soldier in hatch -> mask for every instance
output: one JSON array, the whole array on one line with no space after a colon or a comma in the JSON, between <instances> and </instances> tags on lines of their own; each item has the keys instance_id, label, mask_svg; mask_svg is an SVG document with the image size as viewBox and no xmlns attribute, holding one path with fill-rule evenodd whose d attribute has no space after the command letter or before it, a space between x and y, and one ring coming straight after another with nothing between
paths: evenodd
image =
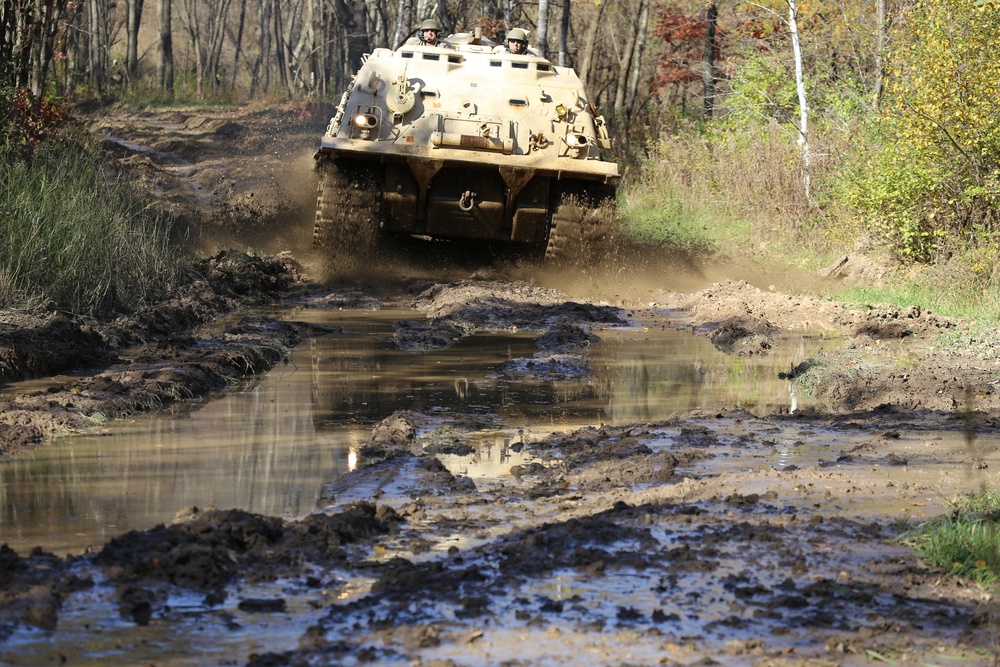
<instances>
[{"instance_id":1,"label":"soldier in hatch","mask_svg":"<svg viewBox=\"0 0 1000 667\"><path fill-rule=\"evenodd\" d=\"M518 28L514 28L507 32L505 44L497 46L494 50L496 52L506 52L519 55L523 55L536 56L537 54L528 47L528 38L525 30Z\"/></svg>"},{"instance_id":2,"label":"soldier in hatch","mask_svg":"<svg viewBox=\"0 0 1000 667\"><path fill-rule=\"evenodd\" d=\"M434 19L426 19L419 27L416 35L408 39L406 45L418 45L444 47L447 48L451 46L447 41L439 38L441 27L439 22Z\"/></svg>"}]
</instances>

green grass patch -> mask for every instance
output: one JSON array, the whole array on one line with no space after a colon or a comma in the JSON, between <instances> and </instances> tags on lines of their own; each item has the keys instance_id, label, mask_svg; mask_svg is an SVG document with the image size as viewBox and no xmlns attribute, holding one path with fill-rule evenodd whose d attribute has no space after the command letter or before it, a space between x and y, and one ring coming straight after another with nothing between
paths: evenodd
<instances>
[{"instance_id":1,"label":"green grass patch","mask_svg":"<svg viewBox=\"0 0 1000 667\"><path fill-rule=\"evenodd\" d=\"M76 314L99 315L131 312L166 295L174 284L177 264L176 255L168 239L169 221L146 205L146 198L104 166L97 150L75 141L62 140L39 144L32 156L26 158L10 152L0 153L0 308L59 310Z\"/></svg>"},{"instance_id":2,"label":"green grass patch","mask_svg":"<svg viewBox=\"0 0 1000 667\"><path fill-rule=\"evenodd\" d=\"M952 574L984 584L994 584L1000 581L1000 506L1000 494L993 492L968 494L953 502L954 510L951 515L913 527L898 538L899 542L914 549L929 563L949 570Z\"/></svg>"},{"instance_id":3,"label":"green grass patch","mask_svg":"<svg viewBox=\"0 0 1000 667\"><path fill-rule=\"evenodd\" d=\"M1000 492L994 491L963 495L953 501L952 504L956 510L963 513L980 515L994 521L1000 521Z\"/></svg>"},{"instance_id":4,"label":"green grass patch","mask_svg":"<svg viewBox=\"0 0 1000 667\"><path fill-rule=\"evenodd\" d=\"M622 197L620 210L626 236L631 240L640 243L678 248L688 250L707 250L712 248L715 244L711 230L715 225L705 221L705 216L686 210L678 202L666 203L655 193L637 190L629 193Z\"/></svg>"},{"instance_id":5,"label":"green grass patch","mask_svg":"<svg viewBox=\"0 0 1000 667\"><path fill-rule=\"evenodd\" d=\"M903 308L913 306L942 316L966 319L984 319L993 326L1000 323L997 307L999 294L990 294L974 287L958 282L946 287L934 281L909 281L886 287L856 286L848 287L838 294L837 299L867 305L886 303Z\"/></svg>"}]
</instances>

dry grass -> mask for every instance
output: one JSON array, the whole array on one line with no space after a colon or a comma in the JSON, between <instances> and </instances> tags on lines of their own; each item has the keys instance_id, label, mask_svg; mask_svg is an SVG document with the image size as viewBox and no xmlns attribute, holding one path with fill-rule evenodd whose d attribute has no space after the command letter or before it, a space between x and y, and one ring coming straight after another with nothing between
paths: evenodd
<instances>
[{"instance_id":1,"label":"dry grass","mask_svg":"<svg viewBox=\"0 0 1000 667\"><path fill-rule=\"evenodd\" d=\"M176 256L168 241L168 222L143 203L146 199L105 168L98 153L76 143L60 142L42 146L29 158L0 153L0 308L33 309L39 307L89 315L128 312L162 297L171 287L175 279Z\"/></svg>"}]
</instances>

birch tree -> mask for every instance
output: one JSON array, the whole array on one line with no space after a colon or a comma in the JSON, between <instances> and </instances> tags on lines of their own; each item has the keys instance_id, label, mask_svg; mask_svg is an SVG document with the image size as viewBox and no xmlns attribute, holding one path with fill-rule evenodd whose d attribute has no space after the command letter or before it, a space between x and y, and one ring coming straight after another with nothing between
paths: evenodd
<instances>
[{"instance_id":1,"label":"birch tree","mask_svg":"<svg viewBox=\"0 0 1000 667\"><path fill-rule=\"evenodd\" d=\"M807 200L812 201L811 186L811 157L809 143L809 110L803 71L802 53L798 25L797 0L786 0L788 11L788 18L787 22L792 44L794 63L795 81L799 107L799 123L797 143L800 149L802 157L802 177L804 190Z\"/></svg>"},{"instance_id":2,"label":"birch tree","mask_svg":"<svg viewBox=\"0 0 1000 667\"><path fill-rule=\"evenodd\" d=\"M753 2L746 3L750 6L760 9L774 17L777 24L784 27L789 36L792 51L793 67L793 77L796 100L795 104L798 114L798 124L795 128L796 143L801 156L801 177L804 193L808 201L812 202L811 183L811 161L809 129L809 108L804 71L799 25L799 9L798 0L781 0L781 10Z\"/></svg>"}]
</instances>

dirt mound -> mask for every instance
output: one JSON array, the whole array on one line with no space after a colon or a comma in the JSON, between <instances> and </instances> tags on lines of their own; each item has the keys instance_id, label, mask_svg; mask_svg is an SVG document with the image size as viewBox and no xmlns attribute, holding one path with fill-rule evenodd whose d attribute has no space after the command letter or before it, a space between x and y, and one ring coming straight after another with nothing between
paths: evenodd
<instances>
[{"instance_id":1,"label":"dirt mound","mask_svg":"<svg viewBox=\"0 0 1000 667\"><path fill-rule=\"evenodd\" d=\"M914 335L930 336L957 325L953 319L935 315L918 307L899 308L886 304L864 307L802 295L793 295L762 290L744 281L726 280L693 293L655 292L653 307L667 310L680 321L705 334L710 334L723 326L740 326L755 334L772 334L778 331L825 330L848 336L868 336L881 339L900 338Z\"/></svg>"},{"instance_id":2,"label":"dirt mound","mask_svg":"<svg viewBox=\"0 0 1000 667\"><path fill-rule=\"evenodd\" d=\"M114 107L88 113L88 128L102 139L104 148L116 158L125 178L176 219L177 233L190 244L213 250L236 243L252 245L271 252L300 248L309 241L316 185L311 156L333 110L322 104L307 106L286 104L260 108L180 108L167 112L137 111Z\"/></svg>"},{"instance_id":3,"label":"dirt mound","mask_svg":"<svg viewBox=\"0 0 1000 667\"><path fill-rule=\"evenodd\" d=\"M514 330L543 331L542 346L567 346L571 337L580 345L597 338L582 332L581 327L610 326L625 326L628 322L623 309L582 300L567 300L565 293L523 282L461 281L435 284L422 291L413 301L413 307L426 313L429 322L397 322L397 342L402 349L426 351L450 346L462 338L481 330ZM576 327L577 332L571 332L569 327Z\"/></svg>"},{"instance_id":4,"label":"dirt mound","mask_svg":"<svg viewBox=\"0 0 1000 667\"><path fill-rule=\"evenodd\" d=\"M953 319L935 315L916 306L900 308L887 304L878 304L864 309L846 309L836 317L836 322L846 334L853 336L866 336L878 340L897 339L913 336L928 337L957 326L957 322Z\"/></svg>"},{"instance_id":5,"label":"dirt mound","mask_svg":"<svg viewBox=\"0 0 1000 667\"><path fill-rule=\"evenodd\" d=\"M707 332L713 330L723 322L740 322L759 323L749 328L756 329L766 327L787 330L822 329L838 331L837 317L842 309L841 305L806 295L795 295L762 290L744 281L725 280L693 293L685 293L661 291L653 295L653 307L667 310L684 322Z\"/></svg>"},{"instance_id":6,"label":"dirt mound","mask_svg":"<svg viewBox=\"0 0 1000 667\"><path fill-rule=\"evenodd\" d=\"M0 335L0 383L5 383L64 372L69 369L93 366L112 361L115 354L113 347L107 344L101 332L95 329L93 323L83 320L74 320L62 314L52 314L46 317L37 317L26 314L8 313L1 319L3 331Z\"/></svg>"}]
</instances>

